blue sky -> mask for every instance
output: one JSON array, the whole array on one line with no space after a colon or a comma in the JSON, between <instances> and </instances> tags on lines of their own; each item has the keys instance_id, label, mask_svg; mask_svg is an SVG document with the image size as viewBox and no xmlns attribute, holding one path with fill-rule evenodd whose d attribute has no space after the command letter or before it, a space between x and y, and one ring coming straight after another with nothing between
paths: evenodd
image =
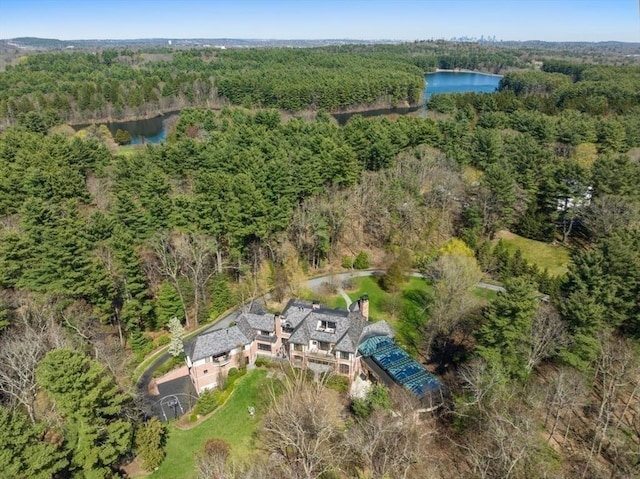
<instances>
[{"instance_id":1,"label":"blue sky","mask_svg":"<svg viewBox=\"0 0 640 479\"><path fill-rule=\"evenodd\" d=\"M313 39L328 38L417 40L436 38L495 36L504 40L593 41L611 40L640 42L640 0L99 0L0 0L0 39L27 36L64 39L209 38Z\"/></svg>"}]
</instances>

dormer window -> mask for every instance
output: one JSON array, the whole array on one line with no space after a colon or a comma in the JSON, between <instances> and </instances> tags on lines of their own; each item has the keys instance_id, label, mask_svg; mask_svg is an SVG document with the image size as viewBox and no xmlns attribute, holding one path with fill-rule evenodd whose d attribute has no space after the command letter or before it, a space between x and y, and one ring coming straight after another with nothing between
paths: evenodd
<instances>
[{"instance_id":1,"label":"dormer window","mask_svg":"<svg viewBox=\"0 0 640 479\"><path fill-rule=\"evenodd\" d=\"M319 319L317 327L317 330L329 333L335 333L336 329L336 323L332 321L320 320Z\"/></svg>"}]
</instances>

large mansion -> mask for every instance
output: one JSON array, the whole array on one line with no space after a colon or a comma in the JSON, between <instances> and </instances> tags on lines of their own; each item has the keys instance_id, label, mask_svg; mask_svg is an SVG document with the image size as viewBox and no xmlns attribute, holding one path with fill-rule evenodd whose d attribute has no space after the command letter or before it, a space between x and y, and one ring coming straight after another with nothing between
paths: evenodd
<instances>
[{"instance_id":1,"label":"large mansion","mask_svg":"<svg viewBox=\"0 0 640 479\"><path fill-rule=\"evenodd\" d=\"M291 299L281 314L265 314L241 313L234 324L226 328L206 332L185 343L186 360L190 377L198 393L216 387L231 369L254 363L258 356L275 359L288 360L292 365L320 372L332 372L353 379L358 375L404 386L419 395L438 388L441 383L393 342L394 331L385 321L373 322L368 321L368 298L364 295L348 310L335 310L322 307L318 304Z\"/></svg>"}]
</instances>

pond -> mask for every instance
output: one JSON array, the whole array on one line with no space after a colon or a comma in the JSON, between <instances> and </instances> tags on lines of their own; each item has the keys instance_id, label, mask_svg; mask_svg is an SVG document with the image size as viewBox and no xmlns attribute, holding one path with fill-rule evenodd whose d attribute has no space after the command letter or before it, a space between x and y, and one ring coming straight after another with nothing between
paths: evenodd
<instances>
[{"instance_id":1,"label":"pond","mask_svg":"<svg viewBox=\"0 0 640 479\"><path fill-rule=\"evenodd\" d=\"M179 111L172 111L167 113L158 115L150 118L126 121L117 121L105 123L111 134L115 137L117 131L122 130L126 131L130 134L132 139L130 144L161 143L166 139L169 124L179 113ZM85 128L90 124L81 124L73 127L77 130Z\"/></svg>"},{"instance_id":2,"label":"pond","mask_svg":"<svg viewBox=\"0 0 640 479\"><path fill-rule=\"evenodd\" d=\"M466 71L451 71L450 70L426 74L425 79L424 102L421 106L392 108L369 110L362 112L338 113L331 115L337 120L340 125L344 125L353 115L360 115L364 117L398 115L402 115L419 111L423 114L426 103L433 94L474 92L479 93L491 93L496 91L503 76L498 75Z\"/></svg>"},{"instance_id":3,"label":"pond","mask_svg":"<svg viewBox=\"0 0 640 479\"><path fill-rule=\"evenodd\" d=\"M464 71L438 71L440 72L425 74L425 81L424 102L428 101L431 95L438 93L491 92L496 91L502 76L490 74ZM147 119L106 123L113 136L119 129L128 131L132 138L131 144L152 143L159 143L165 141L167 133L168 121L180 113L175 111ZM424 108L424 104L420 106L375 109L358 112L336 113L332 115L340 125L344 125L353 115L360 115L364 117L399 115L403 115L415 112Z\"/></svg>"},{"instance_id":4,"label":"pond","mask_svg":"<svg viewBox=\"0 0 640 479\"><path fill-rule=\"evenodd\" d=\"M496 91L503 76L490 74L462 71L441 71L434 73L426 74L426 85L424 97L425 103L433 94L450 93L465 93L469 92L484 93L490 93Z\"/></svg>"}]
</instances>

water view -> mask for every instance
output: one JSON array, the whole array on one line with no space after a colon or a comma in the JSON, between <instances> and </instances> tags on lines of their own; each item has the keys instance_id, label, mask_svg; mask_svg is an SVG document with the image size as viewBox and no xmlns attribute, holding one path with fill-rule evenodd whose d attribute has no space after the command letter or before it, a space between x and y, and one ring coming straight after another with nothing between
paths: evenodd
<instances>
[{"instance_id":1,"label":"water view","mask_svg":"<svg viewBox=\"0 0 640 479\"><path fill-rule=\"evenodd\" d=\"M428 101L431 95L438 93L493 92L497 89L502 76L475 72L442 71L434 73L425 74L426 83L424 94L424 102ZM167 131L167 120L179 112L173 112L147 119L107 123L107 126L113 135L120 129L129 132L132 138L131 144L158 143L162 142L166 139ZM353 115L360 115L364 117L387 115L402 115L414 112L422 107L415 106L413 107L404 107L369 110L360 112L336 113L332 116L343 126Z\"/></svg>"},{"instance_id":2,"label":"water view","mask_svg":"<svg viewBox=\"0 0 640 479\"><path fill-rule=\"evenodd\" d=\"M498 87L502 76L482 73L470 72L446 71L431 73L426 75L425 102L434 94L449 93L483 92L488 93L494 92Z\"/></svg>"},{"instance_id":3,"label":"water view","mask_svg":"<svg viewBox=\"0 0 640 479\"><path fill-rule=\"evenodd\" d=\"M169 118L178 113L172 113L164 115L160 115L152 118L146 119L107 123L106 125L114 137L118 129L126 131L132 136L131 144L158 143L162 142L166 139L167 131L167 127L166 123Z\"/></svg>"}]
</instances>

